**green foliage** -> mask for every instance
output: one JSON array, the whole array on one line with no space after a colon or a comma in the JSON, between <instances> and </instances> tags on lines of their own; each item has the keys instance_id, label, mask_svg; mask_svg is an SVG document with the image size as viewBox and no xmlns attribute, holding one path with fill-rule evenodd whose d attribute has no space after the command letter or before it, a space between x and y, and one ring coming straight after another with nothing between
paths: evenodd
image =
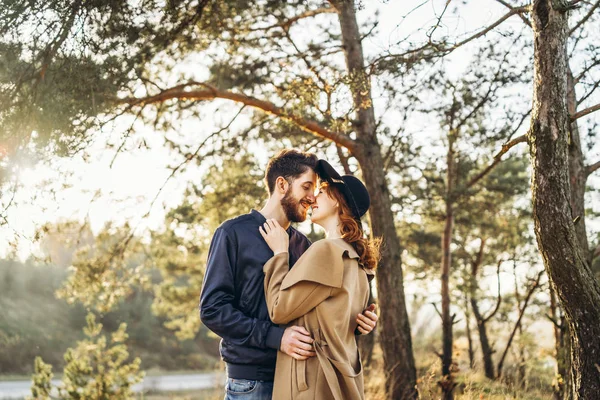
<instances>
[{"instance_id":1,"label":"green foliage","mask_svg":"<svg viewBox=\"0 0 600 400\"><path fill-rule=\"evenodd\" d=\"M129 399L132 395L131 387L142 380L144 374L139 371L141 360L137 358L128 363L129 354L124 342L127 338L125 323L121 324L118 330L111 335L110 341L104 336L100 336L102 329L102 324L97 323L94 315L90 313L86 318L87 325L83 330L88 339L79 342L74 349L69 349L65 355L66 364L64 371L63 383L64 387L60 389L62 397L72 399Z\"/></svg>"},{"instance_id":2,"label":"green foliage","mask_svg":"<svg viewBox=\"0 0 600 400\"><path fill-rule=\"evenodd\" d=\"M158 315L168 319L165 326L176 331L177 336L181 339L192 338L199 334L205 337L208 333L205 328L201 328L198 313L190 312L197 309L211 235L218 226L226 220L248 212L253 208L258 208L266 193L261 181L263 175L253 158L248 155L243 155L238 159L225 160L222 165L210 167L202 180L202 185L190 188L183 203L169 212L165 222L166 230L153 233L150 262L152 267L159 270L162 280L154 286L155 298L152 310Z\"/></svg>"},{"instance_id":3,"label":"green foliage","mask_svg":"<svg viewBox=\"0 0 600 400\"><path fill-rule=\"evenodd\" d=\"M43 362L42 358L38 356L35 358L34 365L34 373L32 376L33 383L31 388L32 396L27 399L44 400L49 400L52 388L52 382L53 375L52 370L52 366Z\"/></svg>"},{"instance_id":4,"label":"green foliage","mask_svg":"<svg viewBox=\"0 0 600 400\"><path fill-rule=\"evenodd\" d=\"M82 329L86 313L85 309L78 303L70 305L63 300L55 298L55 292L66 281L67 270L50 265L38 265L0 260L0 370L4 374L32 374L34 357L39 356L56 369L63 370L65 363L63 355L70 346L83 337ZM218 342L213 338L207 337L205 327L201 335L194 340L181 341L174 337L171 331L163 326L167 319L155 315L151 309L154 298L153 293L136 288L131 295L119 301L117 305L100 319L106 332L115 332L123 321L128 323L128 349L132 357L139 357L146 369L180 370L184 369L197 370L212 369L218 359Z\"/></svg>"},{"instance_id":5,"label":"green foliage","mask_svg":"<svg viewBox=\"0 0 600 400\"><path fill-rule=\"evenodd\" d=\"M112 333L110 340L105 336L101 335L102 329L102 324L97 323L95 315L90 313L86 316L87 326L83 329L87 339L78 342L76 347L68 349L64 356L66 364L62 381L62 385L57 388L60 399L87 399L91 400L128 399L133 396L132 386L141 381L144 375L139 369L141 361L137 358L130 362L127 347L124 343L127 338L126 329L126 324L122 323L117 331ZM51 389L51 366L43 363L42 359L38 357L35 362L35 372L33 379L32 393L35 399L47 397Z\"/></svg>"},{"instance_id":6,"label":"green foliage","mask_svg":"<svg viewBox=\"0 0 600 400\"><path fill-rule=\"evenodd\" d=\"M81 302L84 306L93 308L103 313L109 311L123 298L132 293L134 286L144 286L147 281L147 277L141 273L144 256L141 243L133 235L127 225L119 228L114 228L109 225L98 234L93 245L84 247L76 253L75 259L71 268L72 272L69 276L63 288L57 292L58 296L65 299L71 304L77 301Z\"/></svg>"}]
</instances>

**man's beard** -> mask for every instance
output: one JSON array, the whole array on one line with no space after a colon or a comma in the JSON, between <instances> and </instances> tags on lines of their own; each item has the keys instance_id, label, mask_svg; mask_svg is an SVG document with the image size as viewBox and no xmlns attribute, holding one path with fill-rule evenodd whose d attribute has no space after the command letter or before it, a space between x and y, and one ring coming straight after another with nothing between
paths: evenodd
<instances>
[{"instance_id":1,"label":"man's beard","mask_svg":"<svg viewBox=\"0 0 600 400\"><path fill-rule=\"evenodd\" d=\"M290 189L281 200L281 204L287 218L291 222L301 222L305 221L306 217L306 213L302 213L300 210L301 205L300 202L293 197L291 189Z\"/></svg>"}]
</instances>

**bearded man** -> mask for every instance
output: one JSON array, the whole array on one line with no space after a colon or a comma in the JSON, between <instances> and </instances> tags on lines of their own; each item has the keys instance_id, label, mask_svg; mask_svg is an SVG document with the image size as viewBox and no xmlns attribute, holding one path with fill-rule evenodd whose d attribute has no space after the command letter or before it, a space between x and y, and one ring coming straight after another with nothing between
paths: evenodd
<instances>
[{"instance_id":1,"label":"bearded man","mask_svg":"<svg viewBox=\"0 0 600 400\"><path fill-rule=\"evenodd\" d=\"M274 254L259 233L259 228L269 219L276 219L289 235L289 262L291 267L308 248L311 243L303 234L291 226L291 222L301 222L306 219L308 210L315 200L317 156L290 148L282 151L269 161L265 174L265 182L269 196L265 206L259 211L255 210L225 222L215 231L210 247L200 300L200 317L205 326L221 337L220 352L227 369L226 399L271 400L277 353L281 351L298 360L304 360L315 355L310 334L305 328L300 326L280 327L271 322L265 299L263 266ZM369 333L375 326L378 316L369 310L357 316L360 332Z\"/></svg>"}]
</instances>

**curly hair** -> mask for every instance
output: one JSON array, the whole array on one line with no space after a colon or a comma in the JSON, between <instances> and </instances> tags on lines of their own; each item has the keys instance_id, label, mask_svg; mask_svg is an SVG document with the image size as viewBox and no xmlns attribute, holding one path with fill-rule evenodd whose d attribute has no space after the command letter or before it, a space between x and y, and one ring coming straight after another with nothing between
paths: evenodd
<instances>
[{"instance_id":1,"label":"curly hair","mask_svg":"<svg viewBox=\"0 0 600 400\"><path fill-rule=\"evenodd\" d=\"M352 245L358 254L360 259L360 263L366 268L371 269L375 269L380 259L380 249L382 242L381 238L376 238L370 239L365 236L360 221L355 218L341 191L334 186L330 185L326 182L322 182L320 187L325 190L326 194L331 198L337 201L340 206L338 213L341 225L341 230L342 238L347 242Z\"/></svg>"}]
</instances>

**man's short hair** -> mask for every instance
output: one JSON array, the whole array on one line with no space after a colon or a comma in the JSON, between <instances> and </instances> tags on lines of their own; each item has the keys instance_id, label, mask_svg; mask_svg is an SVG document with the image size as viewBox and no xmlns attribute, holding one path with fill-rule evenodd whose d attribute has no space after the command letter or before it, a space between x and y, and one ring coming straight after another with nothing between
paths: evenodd
<instances>
[{"instance_id":1,"label":"man's short hair","mask_svg":"<svg viewBox=\"0 0 600 400\"><path fill-rule=\"evenodd\" d=\"M290 183L310 169L315 170L318 159L316 155L311 153L305 152L295 149L284 149L275 156L270 159L267 165L264 179L270 196L274 192L276 180L280 176L284 178Z\"/></svg>"}]
</instances>

